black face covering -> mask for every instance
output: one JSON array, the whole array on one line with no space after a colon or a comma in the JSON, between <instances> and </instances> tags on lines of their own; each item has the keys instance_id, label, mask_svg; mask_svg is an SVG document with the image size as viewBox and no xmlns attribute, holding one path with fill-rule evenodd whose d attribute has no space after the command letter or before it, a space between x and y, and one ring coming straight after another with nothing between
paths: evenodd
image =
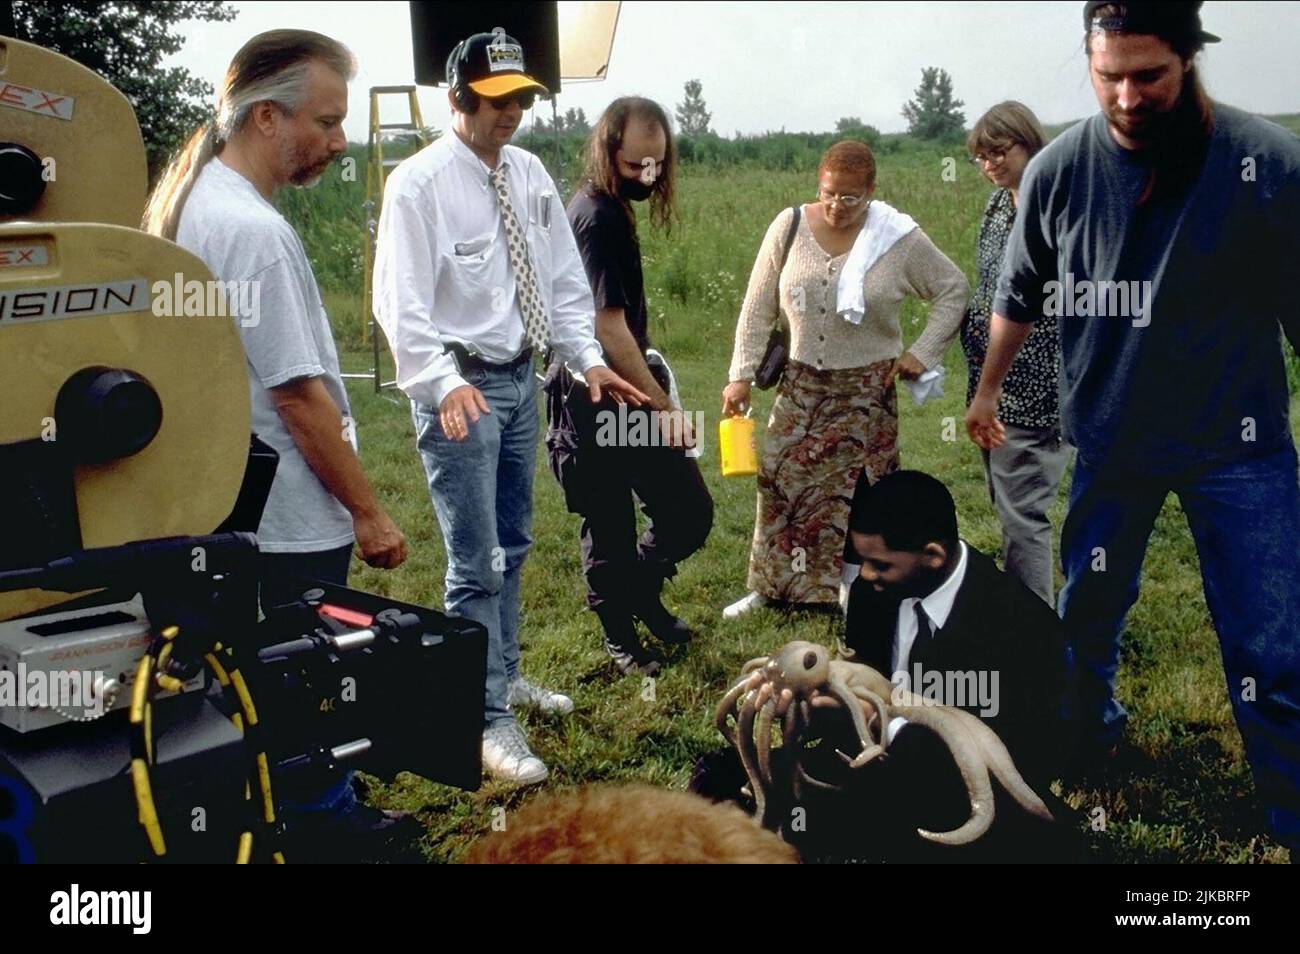
<instances>
[{"instance_id":1,"label":"black face covering","mask_svg":"<svg viewBox=\"0 0 1300 954\"><path fill-rule=\"evenodd\" d=\"M630 201L643 201L649 199L653 193L654 185L647 185L639 179L620 179L618 190L620 198Z\"/></svg>"}]
</instances>

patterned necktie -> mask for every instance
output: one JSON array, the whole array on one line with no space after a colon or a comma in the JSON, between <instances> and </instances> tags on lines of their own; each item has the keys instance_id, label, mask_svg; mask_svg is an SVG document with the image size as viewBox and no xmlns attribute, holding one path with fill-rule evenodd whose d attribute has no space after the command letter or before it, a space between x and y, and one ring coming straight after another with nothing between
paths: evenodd
<instances>
[{"instance_id":1,"label":"patterned necktie","mask_svg":"<svg viewBox=\"0 0 1300 954\"><path fill-rule=\"evenodd\" d=\"M541 298L536 273L530 260L523 230L513 208L506 178L507 166L502 162L491 172L490 181L497 194L506 231L510 263L516 278L517 296L528 341L539 355L544 356L549 348L550 336L550 326Z\"/></svg>"}]
</instances>

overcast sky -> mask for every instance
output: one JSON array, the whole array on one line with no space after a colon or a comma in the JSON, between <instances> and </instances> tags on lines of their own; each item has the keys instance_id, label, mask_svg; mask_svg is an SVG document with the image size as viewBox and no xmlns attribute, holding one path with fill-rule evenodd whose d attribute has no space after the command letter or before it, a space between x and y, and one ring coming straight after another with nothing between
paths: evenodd
<instances>
[{"instance_id":1,"label":"overcast sky","mask_svg":"<svg viewBox=\"0 0 1300 954\"><path fill-rule=\"evenodd\" d=\"M779 130L830 131L839 117L853 115L887 133L906 129L899 110L918 84L923 66L938 66L950 71L969 123L993 103L1010 98L1023 100L1047 123L1079 118L1096 110L1082 51L1082 2L1030 2L709 3L623 2L608 77L600 82L567 83L559 98L559 110L581 106L592 121L615 96L636 93L656 99L672 112L687 79L700 78L714 129L722 135ZM367 88L414 81L408 4L404 2L234 2L239 15L233 23L191 24L183 29L188 43L167 63L181 64L217 85L233 53L252 35L276 27L310 28L344 40L356 54L361 69L351 88L347 132L354 142L367 139ZM1204 28L1224 38L1200 55L1207 87L1214 98L1260 113L1300 112L1300 2L1210 2L1201 9ZM445 129L448 113L444 89L423 87L420 96L425 122Z\"/></svg>"}]
</instances>

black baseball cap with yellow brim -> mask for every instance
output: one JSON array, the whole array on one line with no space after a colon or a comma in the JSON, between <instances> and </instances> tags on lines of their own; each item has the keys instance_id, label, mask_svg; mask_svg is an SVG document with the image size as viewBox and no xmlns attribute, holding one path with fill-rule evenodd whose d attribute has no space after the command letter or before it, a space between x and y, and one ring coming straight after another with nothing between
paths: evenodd
<instances>
[{"instance_id":1,"label":"black baseball cap with yellow brim","mask_svg":"<svg viewBox=\"0 0 1300 954\"><path fill-rule=\"evenodd\" d=\"M490 32L476 34L458 44L449 57L446 69L447 84L452 87L463 86L484 97L491 99L527 90L549 95L547 87L526 74L522 46L499 27Z\"/></svg>"}]
</instances>

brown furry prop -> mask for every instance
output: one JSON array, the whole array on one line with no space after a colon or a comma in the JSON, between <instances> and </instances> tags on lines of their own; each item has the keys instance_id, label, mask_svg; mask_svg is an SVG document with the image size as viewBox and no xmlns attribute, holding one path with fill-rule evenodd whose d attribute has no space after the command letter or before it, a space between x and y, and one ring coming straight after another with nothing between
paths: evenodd
<instances>
[{"instance_id":1,"label":"brown furry prop","mask_svg":"<svg viewBox=\"0 0 1300 954\"><path fill-rule=\"evenodd\" d=\"M763 828L737 807L712 802L693 794L638 785L622 786L594 785L555 795L541 795L506 817L506 829L483 838L470 849L468 864L522 863L592 863L597 864L658 863L799 863L794 849Z\"/></svg>"}]
</instances>

